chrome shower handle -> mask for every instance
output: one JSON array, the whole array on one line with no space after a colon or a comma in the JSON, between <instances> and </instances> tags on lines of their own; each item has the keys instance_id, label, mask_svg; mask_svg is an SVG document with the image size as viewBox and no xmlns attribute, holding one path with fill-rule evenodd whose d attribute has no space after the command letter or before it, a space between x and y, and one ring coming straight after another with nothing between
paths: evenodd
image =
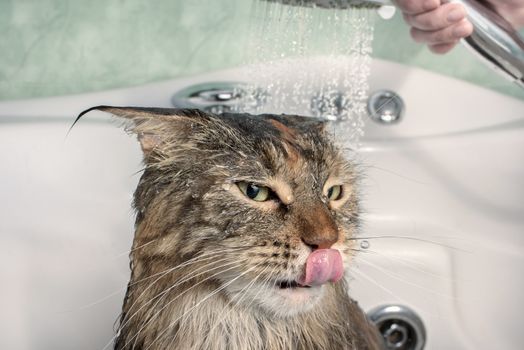
<instances>
[{"instance_id":1,"label":"chrome shower handle","mask_svg":"<svg viewBox=\"0 0 524 350\"><path fill-rule=\"evenodd\" d=\"M464 46L471 50L489 66L514 82L524 89L524 41L510 23L497 13L490 8L479 1L469 0L452 0L451 2L463 4L467 12L467 17L474 27L473 33L469 36L461 40Z\"/></svg>"}]
</instances>

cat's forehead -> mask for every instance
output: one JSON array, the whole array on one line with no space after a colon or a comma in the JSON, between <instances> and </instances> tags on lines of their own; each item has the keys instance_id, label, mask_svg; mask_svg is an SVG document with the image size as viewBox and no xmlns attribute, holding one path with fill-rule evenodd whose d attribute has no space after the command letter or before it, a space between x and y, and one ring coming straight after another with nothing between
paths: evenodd
<instances>
[{"instance_id":1,"label":"cat's forehead","mask_svg":"<svg viewBox=\"0 0 524 350\"><path fill-rule=\"evenodd\" d=\"M218 117L239 134L241 139L249 142L266 143L271 142L277 145L281 145L285 143L292 145L298 150L311 150L315 147L314 143L318 143L315 148L318 150L323 143L326 147L330 142L323 130L324 123L316 119L304 117L284 115L272 115L268 114L262 115L236 114L223 114Z\"/></svg>"},{"instance_id":2,"label":"cat's forehead","mask_svg":"<svg viewBox=\"0 0 524 350\"><path fill-rule=\"evenodd\" d=\"M348 170L347 163L333 143L325 130L323 122L312 118L282 115L264 115L256 116L237 114L224 114L219 117L230 126L238 136L235 147L242 149L256 163L247 164L252 166L256 165L258 171L269 176L298 180L302 178L317 181L319 177L324 177L334 174L342 173ZM243 164L247 163L242 160Z\"/></svg>"},{"instance_id":3,"label":"cat's forehead","mask_svg":"<svg viewBox=\"0 0 524 350\"><path fill-rule=\"evenodd\" d=\"M224 113L216 116L225 122L230 126L245 132L255 137L262 138L266 138L269 136L274 136L283 137L287 139L293 139L297 140L313 136L319 136L324 135L324 121L315 118L292 115L276 115L270 114L254 115L238 113Z\"/></svg>"}]
</instances>

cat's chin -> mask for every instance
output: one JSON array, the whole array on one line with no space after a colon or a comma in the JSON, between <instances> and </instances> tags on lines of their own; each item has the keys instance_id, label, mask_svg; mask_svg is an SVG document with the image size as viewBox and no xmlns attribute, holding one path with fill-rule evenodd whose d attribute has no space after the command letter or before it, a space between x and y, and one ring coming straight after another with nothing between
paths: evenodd
<instances>
[{"instance_id":1,"label":"cat's chin","mask_svg":"<svg viewBox=\"0 0 524 350\"><path fill-rule=\"evenodd\" d=\"M242 292L245 294L242 303L249 308L260 308L268 314L274 316L282 318L291 317L309 311L315 307L323 297L325 293L326 285L315 286L311 287L304 287L282 288L277 285L268 288L266 284L265 286L254 286L247 291ZM264 288L262 293L260 288ZM237 295L234 299L238 298Z\"/></svg>"},{"instance_id":2,"label":"cat's chin","mask_svg":"<svg viewBox=\"0 0 524 350\"><path fill-rule=\"evenodd\" d=\"M321 284L320 286L308 287L307 288L303 287L289 288L283 289L275 287L273 295L268 295L268 300L263 304L270 312L283 317L293 316L301 313L309 311L315 307L322 298L327 287Z\"/></svg>"}]
</instances>

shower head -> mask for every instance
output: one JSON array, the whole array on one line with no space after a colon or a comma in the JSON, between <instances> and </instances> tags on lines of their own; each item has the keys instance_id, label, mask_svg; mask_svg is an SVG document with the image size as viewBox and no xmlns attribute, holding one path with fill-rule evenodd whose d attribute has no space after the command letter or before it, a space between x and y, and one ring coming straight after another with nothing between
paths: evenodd
<instances>
[{"instance_id":1,"label":"shower head","mask_svg":"<svg viewBox=\"0 0 524 350\"><path fill-rule=\"evenodd\" d=\"M371 0L265 0L271 2L276 2L288 5L306 7L316 7L330 9L338 9L361 8L378 8L391 2L388 1Z\"/></svg>"}]
</instances>

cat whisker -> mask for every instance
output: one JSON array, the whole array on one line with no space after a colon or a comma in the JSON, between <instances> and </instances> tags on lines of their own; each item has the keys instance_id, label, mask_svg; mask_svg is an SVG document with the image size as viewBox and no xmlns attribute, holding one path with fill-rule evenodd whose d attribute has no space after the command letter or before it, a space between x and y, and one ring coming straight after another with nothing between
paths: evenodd
<instances>
[{"instance_id":1,"label":"cat whisker","mask_svg":"<svg viewBox=\"0 0 524 350\"><path fill-rule=\"evenodd\" d=\"M384 291L399 302L405 305L410 305L413 303L408 302L406 299L402 298L394 293L389 289L385 287L372 278L362 271L358 270L357 266L354 267L356 268L352 268L351 272L355 273L359 276L370 282ZM430 310L429 307L435 300L428 297L427 302L423 305L429 305L424 311L428 316L437 317L442 317L439 314L439 310L437 306L436 310ZM423 294L419 296L427 297ZM354 277L357 278L359 277Z\"/></svg>"},{"instance_id":2,"label":"cat whisker","mask_svg":"<svg viewBox=\"0 0 524 350\"><path fill-rule=\"evenodd\" d=\"M158 275L163 275L150 284L136 299L135 304L139 299L141 295L142 295L162 277L173 271L182 267L186 267L190 265L215 258L216 256L224 253L224 251L218 251L214 252L210 252L201 255L206 257L204 259L200 259L201 256L198 256L187 261L181 264L167 270L147 277L138 281L129 284L129 286L135 285L140 282ZM119 331L128 324L133 317L144 307L165 292L170 291L168 290L158 294L150 300L143 305L129 317L122 319L117 332L102 349L103 350L109 347L112 343L118 336ZM171 287L171 289L182 283L186 282L192 278L199 277L197 275L190 278L186 278L182 280L178 283ZM210 265L218 263L216 260L211 263L204 265L204 268ZM131 311L134 306L134 304L130 306L129 311ZM205 271L198 275L200 275L205 273ZM223 261L224 259L218 261ZM203 268L200 267L196 269Z\"/></svg>"},{"instance_id":3,"label":"cat whisker","mask_svg":"<svg viewBox=\"0 0 524 350\"><path fill-rule=\"evenodd\" d=\"M272 279L273 275L280 269L277 267L273 267L271 271L262 282L259 287L257 293L252 297L250 302L249 303L246 307L248 309L250 308L254 301L258 298L261 293L265 293L271 290L274 286L274 282Z\"/></svg>"},{"instance_id":4,"label":"cat whisker","mask_svg":"<svg viewBox=\"0 0 524 350\"><path fill-rule=\"evenodd\" d=\"M388 276L393 278L408 285L415 287L429 293L454 300L458 300L457 298L451 295L434 291L434 290L409 281L404 278L403 278L396 274L386 270L383 268L367 260L363 259L362 260L362 261L372 267ZM359 257L362 258L362 256Z\"/></svg>"},{"instance_id":5,"label":"cat whisker","mask_svg":"<svg viewBox=\"0 0 524 350\"><path fill-rule=\"evenodd\" d=\"M368 254L375 254L395 262L399 262L405 266L418 272L429 275L434 277L439 278L450 281L457 281L456 279L444 276L425 270L424 267L428 266L416 260L402 258L398 256L390 256L384 252L380 252L369 249L368 248L364 249L346 248L345 252L347 253L348 249L356 253L350 255L356 259L361 258L361 253ZM412 266L414 265L422 266L420 267Z\"/></svg>"},{"instance_id":6,"label":"cat whisker","mask_svg":"<svg viewBox=\"0 0 524 350\"><path fill-rule=\"evenodd\" d=\"M439 242L425 239L416 237L406 236L384 235L380 236L375 236L355 237L347 238L347 240L354 240L356 241L361 240L384 239L400 239L411 240L430 244L434 244L440 246L450 249L459 251L467 253L472 253L474 252L460 248L452 246Z\"/></svg>"},{"instance_id":7,"label":"cat whisker","mask_svg":"<svg viewBox=\"0 0 524 350\"><path fill-rule=\"evenodd\" d=\"M218 315L216 320L213 326L208 330L206 330L206 333L211 334L233 310L235 306L237 306L241 301L246 294L249 289L255 282L253 279L251 282L242 288L239 292L229 300L222 311L222 313ZM173 337L171 343L175 342L178 336L178 332L176 332ZM227 308L230 307L230 309Z\"/></svg>"},{"instance_id":8,"label":"cat whisker","mask_svg":"<svg viewBox=\"0 0 524 350\"><path fill-rule=\"evenodd\" d=\"M367 249L365 250L357 250L361 253L370 254L375 254L388 259L393 262L399 262L403 265L418 272L438 278L454 282L458 280L453 278L444 276L431 272L419 267L412 265L416 265L420 266L425 267L427 266L419 262L411 259L407 259L396 256L391 256L387 254ZM361 255L356 255L357 260Z\"/></svg>"},{"instance_id":9,"label":"cat whisker","mask_svg":"<svg viewBox=\"0 0 524 350\"><path fill-rule=\"evenodd\" d=\"M226 257L221 259L215 260L202 266L197 267L193 272L194 273L200 270L204 269L204 271L190 276L186 276L170 287L173 288L194 278L206 273L211 270L205 270L208 266L212 266L219 262L226 261L230 258ZM136 299L138 301L143 294L151 287L169 272L173 272L168 270L168 271L158 278L153 282L144 290L142 292ZM194 263L215 258L215 256L212 257L192 262L194 265ZM159 293L158 295L154 297L151 301L157 298L157 297L163 293ZM129 311L131 311L134 305L130 306ZM222 267L220 266L213 268L216 269Z\"/></svg>"},{"instance_id":10,"label":"cat whisker","mask_svg":"<svg viewBox=\"0 0 524 350\"><path fill-rule=\"evenodd\" d=\"M131 286L160 275L165 275L165 274L186 266L215 258L217 255L221 255L225 253L230 253L239 250L244 247L239 247L237 248L225 249L208 252L194 257L180 264L168 269L151 275L129 284Z\"/></svg>"},{"instance_id":11,"label":"cat whisker","mask_svg":"<svg viewBox=\"0 0 524 350\"><path fill-rule=\"evenodd\" d=\"M248 269L236 277L232 279L206 296L184 313L173 321L158 335L155 338L145 349L146 350L150 349L152 345L156 343L178 320L184 317L189 313L195 309L210 298L246 274L250 272L262 264L260 263Z\"/></svg>"},{"instance_id":12,"label":"cat whisker","mask_svg":"<svg viewBox=\"0 0 524 350\"><path fill-rule=\"evenodd\" d=\"M240 296L235 303L236 304L232 307L239 305L243 298L246 294L247 290L256 283L259 278L271 267L267 266L262 270L262 271L258 273L256 277L251 280L238 294L238 296ZM234 299L230 300L233 301L233 300Z\"/></svg>"},{"instance_id":13,"label":"cat whisker","mask_svg":"<svg viewBox=\"0 0 524 350\"><path fill-rule=\"evenodd\" d=\"M388 169L384 168L374 165L362 165L361 163L360 167L368 169L374 169L382 171L399 177L403 179L423 185L429 185L429 183L415 179Z\"/></svg>"},{"instance_id":14,"label":"cat whisker","mask_svg":"<svg viewBox=\"0 0 524 350\"><path fill-rule=\"evenodd\" d=\"M252 299L248 307L252 305L252 304L258 297L261 292L261 291L269 289L272 283L271 278L277 270L279 268L275 267L274 267L271 272L266 278L257 292Z\"/></svg>"},{"instance_id":15,"label":"cat whisker","mask_svg":"<svg viewBox=\"0 0 524 350\"><path fill-rule=\"evenodd\" d=\"M228 247L226 248L235 249L244 249L253 248L262 247L266 245L264 244L256 244L258 245L241 246L236 246Z\"/></svg>"},{"instance_id":16,"label":"cat whisker","mask_svg":"<svg viewBox=\"0 0 524 350\"><path fill-rule=\"evenodd\" d=\"M107 295L98 299L87 304L76 307L74 309L64 312L70 312L84 310L94 306L103 302L113 297L118 295L129 287L159 275L167 275L167 273L171 272L179 268L195 263L200 262L199 260L195 260L199 257L194 258L189 260L181 264L169 269L155 274L133 282L128 284L128 287L124 287L114 291ZM214 252L215 256L223 253L223 251ZM208 260L213 258L213 256L201 260ZM156 281L152 282L153 285ZM189 261L193 260L195 261Z\"/></svg>"},{"instance_id":17,"label":"cat whisker","mask_svg":"<svg viewBox=\"0 0 524 350\"><path fill-rule=\"evenodd\" d=\"M115 256L115 259L124 256L126 256L132 253L133 252L138 250L149 245L154 242L158 240L158 238L156 238L152 240L130 250L125 251L120 253Z\"/></svg>"},{"instance_id":18,"label":"cat whisker","mask_svg":"<svg viewBox=\"0 0 524 350\"><path fill-rule=\"evenodd\" d=\"M234 269L242 266L245 261L236 261L231 263L227 263L220 266L217 268L222 268L229 265L234 264L234 265L226 269L220 271L196 283L182 292L172 299L165 305L148 319L143 324L138 331L137 334L127 341L123 348L125 348L134 337L135 341L132 348L136 345L136 341L141 331L153 320L167 307L179 298L194 288L207 281L223 273ZM166 296L168 292L180 284L178 281L176 284L170 287L165 291L160 294L164 294L155 304L150 310L154 310L154 308L162 298ZM190 279L186 279L185 282L186 282Z\"/></svg>"},{"instance_id":19,"label":"cat whisker","mask_svg":"<svg viewBox=\"0 0 524 350\"><path fill-rule=\"evenodd\" d=\"M83 305L59 312L60 314L63 313L67 313L81 311L87 309L104 302L105 301L110 299L111 298L121 294L122 292L126 290L126 288L125 287L117 290L107 295L89 303Z\"/></svg>"},{"instance_id":20,"label":"cat whisker","mask_svg":"<svg viewBox=\"0 0 524 350\"><path fill-rule=\"evenodd\" d=\"M394 294L392 291L378 283L378 282L361 271L358 270L357 266L354 266L351 271L351 272L355 273L360 276L372 283L384 291L395 299L399 300L399 301L407 304L406 302Z\"/></svg>"},{"instance_id":21,"label":"cat whisker","mask_svg":"<svg viewBox=\"0 0 524 350\"><path fill-rule=\"evenodd\" d=\"M165 297L172 290L178 286L189 281L190 280L204 274L214 270L220 269L226 266L236 264L236 262L229 262L201 272L195 275L186 276L172 285L170 287L159 293L146 302L132 314L129 318L125 318L123 324L119 328L121 329L125 327L142 309L151 303L155 300L158 299L155 303L151 308L151 310L155 310L154 309L162 299L164 295ZM194 285L173 299L174 300L179 296L183 295L184 293L208 279L228 270L228 269L219 272L218 273L207 278ZM218 262L225 261L229 258L224 258L207 264L196 269L205 268ZM172 302L170 301L167 305L162 308L158 313L152 316L152 318L158 314L167 306ZM146 291L143 291L140 295L134 302L137 303L140 297ZM133 308L134 304L128 309L130 310ZM146 325L150 322L147 320ZM235 265L233 268L237 266Z\"/></svg>"},{"instance_id":22,"label":"cat whisker","mask_svg":"<svg viewBox=\"0 0 524 350\"><path fill-rule=\"evenodd\" d=\"M247 249L250 248L259 246L257 245L247 245L249 246L225 247L222 249L204 253L199 255L184 262L174 267L169 269L149 276L142 279L129 284L128 287L129 287L159 275L165 276L168 273L189 265L216 258L217 255L239 251L243 249ZM160 280L158 279L151 283L153 284ZM215 264L218 261L214 261Z\"/></svg>"},{"instance_id":23,"label":"cat whisker","mask_svg":"<svg viewBox=\"0 0 524 350\"><path fill-rule=\"evenodd\" d=\"M263 275L269 268L267 265L260 273L237 293L237 295L233 296L229 302L228 300L227 306L231 305L231 310L227 310L225 307L223 313L226 314L217 321L214 326L210 329L208 333L210 333L217 327L221 324L221 323L234 308L239 305L246 295L249 288L255 284L259 277ZM237 300L235 301L235 297ZM232 305L234 301L234 305Z\"/></svg>"},{"instance_id":24,"label":"cat whisker","mask_svg":"<svg viewBox=\"0 0 524 350\"><path fill-rule=\"evenodd\" d=\"M133 176L139 175L141 173L145 171L148 167L148 165L146 165L142 167L138 170L131 174Z\"/></svg>"},{"instance_id":25,"label":"cat whisker","mask_svg":"<svg viewBox=\"0 0 524 350\"><path fill-rule=\"evenodd\" d=\"M201 262L197 259L201 256L198 256L187 261L182 264L176 266L167 270L159 272L139 280L129 283L127 287L120 288L101 298L87 304L77 307L72 310L69 310L69 312L83 310L92 307L105 301L113 297L118 295L129 287L147 280L159 275L164 275L177 269L194 263ZM214 256L224 253L223 251L212 252ZM211 259L214 257L210 257L200 260L202 261ZM152 282L153 285L156 281Z\"/></svg>"},{"instance_id":26,"label":"cat whisker","mask_svg":"<svg viewBox=\"0 0 524 350\"><path fill-rule=\"evenodd\" d=\"M231 248L235 250L220 250L208 252L204 253L206 254L199 255L169 269L162 272L159 272L134 282L129 285L131 286L144 281L165 273L171 272L183 267L203 261L209 260L215 258L220 255L236 251L237 248Z\"/></svg>"},{"instance_id":27,"label":"cat whisker","mask_svg":"<svg viewBox=\"0 0 524 350\"><path fill-rule=\"evenodd\" d=\"M271 284L271 278L278 269L278 267L273 267L270 273L265 277L263 281L259 284L257 293L252 297L250 302L246 307L246 309L249 309L253 303L257 298L262 291L266 291ZM230 310L225 310L225 315L220 320L216 322L215 326L207 333L209 333L221 324L221 323L234 308L239 305L246 295L249 288L242 288L246 290L245 291L232 307ZM264 274L271 267L268 265L246 286L251 287L258 278ZM178 335L177 333L172 341L174 341ZM232 299L231 301L227 304L231 304Z\"/></svg>"}]
</instances>

